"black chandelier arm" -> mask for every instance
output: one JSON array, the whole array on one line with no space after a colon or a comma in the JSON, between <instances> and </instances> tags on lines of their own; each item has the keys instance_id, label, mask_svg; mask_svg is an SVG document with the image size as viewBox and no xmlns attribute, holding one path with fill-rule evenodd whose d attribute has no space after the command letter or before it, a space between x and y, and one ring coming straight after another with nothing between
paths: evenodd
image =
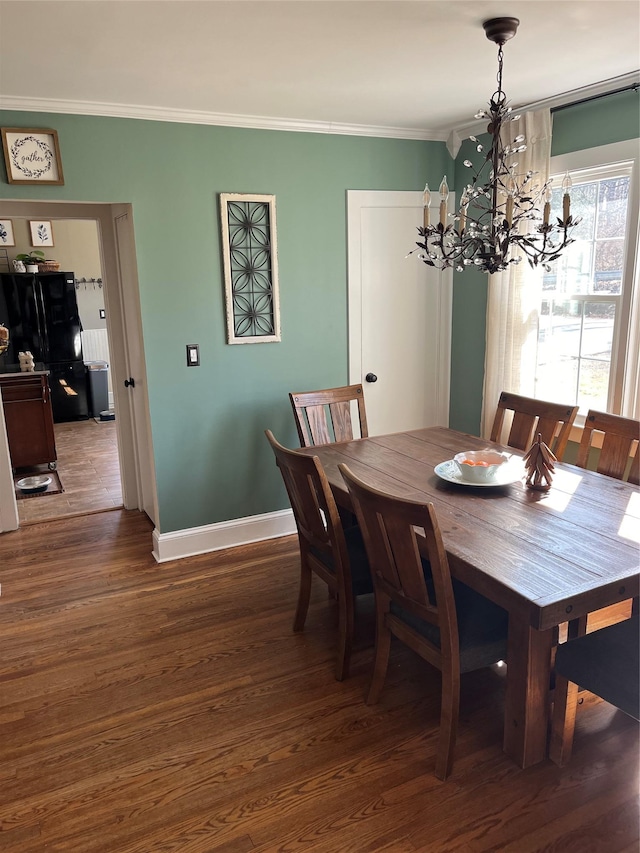
<instances>
[{"instance_id":1,"label":"black chandelier arm","mask_svg":"<svg viewBox=\"0 0 640 853\"><path fill-rule=\"evenodd\" d=\"M541 265L547 269L549 264L560 256L564 249L575 241L573 238L569 237L566 228L563 233L562 239L558 244L548 245L548 235L543 233L543 241L541 247L536 241L536 237L531 235L521 236L513 241L525 255L530 265L534 267Z\"/></svg>"},{"instance_id":2,"label":"black chandelier arm","mask_svg":"<svg viewBox=\"0 0 640 853\"><path fill-rule=\"evenodd\" d=\"M417 247L410 254L420 251L419 258L427 265L444 269L457 265L462 268L471 264L474 257L481 261L473 261L474 265L480 266L491 274L507 269L517 259L505 260L511 248L516 247L522 252L531 267L543 266L547 268L549 263L558 258L563 250L574 241L569 235L569 229L578 223L570 217L566 221L558 220L558 225L540 225L534 234L519 234L505 221L502 227L496 228L490 238L481 235L458 231L451 225L444 227L440 224L417 229L424 242L416 242ZM560 230L561 238L558 244L551 243L550 236Z\"/></svg>"}]
</instances>

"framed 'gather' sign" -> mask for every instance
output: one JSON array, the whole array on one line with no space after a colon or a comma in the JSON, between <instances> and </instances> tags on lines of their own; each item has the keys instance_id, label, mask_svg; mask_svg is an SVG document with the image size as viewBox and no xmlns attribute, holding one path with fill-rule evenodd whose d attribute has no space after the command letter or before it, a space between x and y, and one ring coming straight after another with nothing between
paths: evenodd
<instances>
[{"instance_id":1,"label":"framed 'gather' sign","mask_svg":"<svg viewBox=\"0 0 640 853\"><path fill-rule=\"evenodd\" d=\"M12 184L30 184L63 185L64 181L57 134L56 130L44 128L2 128L2 139L8 182Z\"/></svg>"}]
</instances>

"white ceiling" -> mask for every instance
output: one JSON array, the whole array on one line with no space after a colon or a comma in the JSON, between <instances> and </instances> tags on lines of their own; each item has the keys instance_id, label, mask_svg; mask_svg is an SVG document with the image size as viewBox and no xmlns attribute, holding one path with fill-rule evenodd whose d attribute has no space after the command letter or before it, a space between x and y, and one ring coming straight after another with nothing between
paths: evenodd
<instances>
[{"instance_id":1,"label":"white ceiling","mask_svg":"<svg viewBox=\"0 0 640 853\"><path fill-rule=\"evenodd\" d=\"M640 68L640 3L636 0L444 0L226 0L0 0L0 107L259 126L296 126L302 128L446 139L451 128L465 126L496 89L497 47L485 37L481 24L486 18L506 15L520 18L518 35L505 45L504 90L515 108L624 76L623 84Z\"/></svg>"}]
</instances>

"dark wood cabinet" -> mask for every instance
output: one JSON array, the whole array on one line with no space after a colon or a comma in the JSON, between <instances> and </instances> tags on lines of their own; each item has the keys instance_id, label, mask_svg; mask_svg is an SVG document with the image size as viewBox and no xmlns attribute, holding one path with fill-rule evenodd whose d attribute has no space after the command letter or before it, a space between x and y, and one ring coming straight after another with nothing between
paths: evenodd
<instances>
[{"instance_id":1,"label":"dark wood cabinet","mask_svg":"<svg viewBox=\"0 0 640 853\"><path fill-rule=\"evenodd\" d=\"M57 459L52 409L48 377L46 373L24 373L0 374L0 389L2 393L3 406L11 463L14 470L44 464L54 467Z\"/></svg>"}]
</instances>

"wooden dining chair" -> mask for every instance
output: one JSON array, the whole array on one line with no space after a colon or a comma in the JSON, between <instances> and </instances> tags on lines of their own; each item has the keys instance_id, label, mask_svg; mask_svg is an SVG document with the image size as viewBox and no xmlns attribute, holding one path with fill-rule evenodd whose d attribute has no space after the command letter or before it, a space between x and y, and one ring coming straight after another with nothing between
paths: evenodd
<instances>
[{"instance_id":1,"label":"wooden dining chair","mask_svg":"<svg viewBox=\"0 0 640 853\"><path fill-rule=\"evenodd\" d=\"M352 385L316 391L289 393L301 447L306 447L350 440L368 436L368 432L363 385ZM352 400L357 403L359 434L354 436L351 409Z\"/></svg>"},{"instance_id":2,"label":"wooden dining chair","mask_svg":"<svg viewBox=\"0 0 640 853\"><path fill-rule=\"evenodd\" d=\"M577 466L587 469L593 467L597 472L619 480L625 480L636 485L640 485L640 449L638 444L640 437L640 421L633 419L594 410L588 410L576 459ZM587 625L595 617L601 621L607 609L596 614L569 621L567 630L569 639L584 636L587 630ZM601 446L596 462L592 465L590 457L592 449L601 439ZM634 602L634 613L638 608L637 598Z\"/></svg>"},{"instance_id":3,"label":"wooden dining chair","mask_svg":"<svg viewBox=\"0 0 640 853\"><path fill-rule=\"evenodd\" d=\"M633 419L594 410L588 410L575 464L583 468L588 468L590 452L595 438L602 438L602 444L594 470L611 477L640 485L640 452L638 448L638 442L640 438L640 421Z\"/></svg>"},{"instance_id":4,"label":"wooden dining chair","mask_svg":"<svg viewBox=\"0 0 640 853\"><path fill-rule=\"evenodd\" d=\"M376 636L374 668L366 702L371 705L377 702L386 677L392 635L442 672L440 726L435 775L444 781L451 772L458 724L461 673L483 668L506 658L508 617L506 611L450 576L449 565L433 504L416 502L388 495L359 480L343 463L339 468L351 495L362 532L373 576L376 606Z\"/></svg>"},{"instance_id":5,"label":"wooden dining chair","mask_svg":"<svg viewBox=\"0 0 640 853\"><path fill-rule=\"evenodd\" d=\"M548 402L503 391L500 395L490 436L490 440L521 450L528 450L539 432L542 440L552 451L558 460L562 460L573 424L579 407ZM505 423L505 416L508 411L514 414L506 439L503 435Z\"/></svg>"},{"instance_id":6,"label":"wooden dining chair","mask_svg":"<svg viewBox=\"0 0 640 853\"><path fill-rule=\"evenodd\" d=\"M561 767L570 760L574 734L579 684L583 691L589 691L613 705L635 719L640 721L640 617L636 615L630 618L605 627L557 646L555 661L555 688L550 747L550 758Z\"/></svg>"},{"instance_id":7,"label":"wooden dining chair","mask_svg":"<svg viewBox=\"0 0 640 853\"><path fill-rule=\"evenodd\" d=\"M300 587L293 628L295 632L303 631L309 607L312 579L314 574L326 583L338 605L338 650L335 675L339 682L348 676L354 630L355 600L358 596L373 593L372 579L361 533L357 526L343 529L334 497L319 459L285 447L278 442L270 430L266 430L266 436L272 448L288 494L296 523L300 550Z\"/></svg>"}]
</instances>

